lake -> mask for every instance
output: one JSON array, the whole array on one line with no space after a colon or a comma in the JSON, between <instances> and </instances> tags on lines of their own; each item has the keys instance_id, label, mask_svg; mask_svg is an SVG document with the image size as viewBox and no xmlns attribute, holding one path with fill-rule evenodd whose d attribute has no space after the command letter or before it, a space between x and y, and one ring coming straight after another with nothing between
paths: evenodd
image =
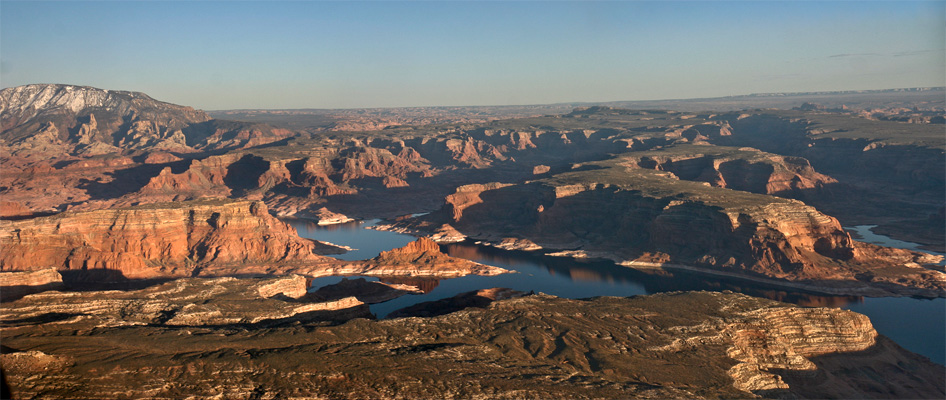
<instances>
[{"instance_id":1,"label":"lake","mask_svg":"<svg viewBox=\"0 0 946 400\"><path fill-rule=\"evenodd\" d=\"M387 302L370 305L372 312L381 318L398 309L418 303L451 297L457 294L492 287L504 287L526 292L533 291L569 298L585 298L599 296L630 296L684 290L732 291L809 307L833 307L847 309L867 315L878 332L894 340L904 348L923 355L940 364L946 364L946 299L876 298L853 296L834 296L808 293L741 280L682 271L642 271L620 266L608 261L588 261L546 256L532 252L502 250L469 242L441 245L443 251L452 256L501 267L519 272L490 277L472 276L442 280L384 280L414 284L425 290L425 294L404 296ZM402 246L416 239L410 235L366 229L376 224L378 220L323 226L300 220L286 220L304 237L351 247L357 249L334 257L346 260L370 259L383 251ZM894 240L868 232L871 226L859 226L850 229L861 234L866 241L892 247L916 246L911 243ZM326 277L313 280L312 288L339 282L344 277ZM367 277L371 281L379 278Z\"/></svg>"}]
</instances>

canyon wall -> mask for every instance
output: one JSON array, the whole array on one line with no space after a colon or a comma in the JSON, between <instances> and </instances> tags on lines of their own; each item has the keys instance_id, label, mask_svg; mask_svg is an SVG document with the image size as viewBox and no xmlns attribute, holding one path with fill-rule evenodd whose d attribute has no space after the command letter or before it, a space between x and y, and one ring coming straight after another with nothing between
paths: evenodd
<instances>
[{"instance_id":1,"label":"canyon wall","mask_svg":"<svg viewBox=\"0 0 946 400\"><path fill-rule=\"evenodd\" d=\"M304 261L308 262L328 259L316 254L322 247L316 242L298 237L291 227L271 216L262 202L238 201L205 201L152 205L128 208L66 213L20 221L3 221L0 239L0 271L25 271L52 268L60 270L105 270L116 271L126 278L147 278L165 276L190 276L217 265L274 263Z\"/></svg>"},{"instance_id":2,"label":"canyon wall","mask_svg":"<svg viewBox=\"0 0 946 400\"><path fill-rule=\"evenodd\" d=\"M561 255L606 258L631 266L679 264L746 276L809 284L831 292L876 295L895 294L939 297L946 294L946 280L941 272L920 266L938 261L935 256L855 242L836 220L799 201L711 187L695 182L677 180L663 172L622 167L627 161L593 163L597 167L557 175L530 183L517 185L474 185L463 187L454 195L448 196L441 211L393 226L433 233L444 223L464 236L508 247L515 242L549 250L565 250Z\"/></svg>"}]
</instances>

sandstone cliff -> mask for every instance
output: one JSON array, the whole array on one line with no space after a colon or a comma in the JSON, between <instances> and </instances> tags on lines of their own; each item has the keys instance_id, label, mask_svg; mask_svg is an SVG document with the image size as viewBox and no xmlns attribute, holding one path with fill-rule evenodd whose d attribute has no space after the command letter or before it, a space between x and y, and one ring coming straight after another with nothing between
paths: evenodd
<instances>
[{"instance_id":1,"label":"sandstone cliff","mask_svg":"<svg viewBox=\"0 0 946 400\"><path fill-rule=\"evenodd\" d=\"M505 246L521 244L531 249L569 250L562 255L607 258L629 266L687 265L744 277L772 279L830 292L880 296L893 294L937 297L946 295L946 281L942 272L920 266L938 261L934 256L902 250L883 248L853 241L836 220L799 201L705 186L696 182L680 181L664 172L625 168L627 161L613 160L593 164L595 168L581 169L526 184L514 185L483 185L461 188L463 202L449 197L440 211L415 220L393 224L404 230L433 232L445 222L467 237Z\"/></svg>"},{"instance_id":2,"label":"sandstone cliff","mask_svg":"<svg viewBox=\"0 0 946 400\"><path fill-rule=\"evenodd\" d=\"M54 268L40 270L17 272L0 272L0 301L7 301L22 297L27 294L62 288L63 284L63 278Z\"/></svg>"},{"instance_id":3,"label":"sandstone cliff","mask_svg":"<svg viewBox=\"0 0 946 400\"><path fill-rule=\"evenodd\" d=\"M357 217L398 215L434 209L443 196L449 196L438 220L428 219L424 230L441 240L485 239L506 248L568 250L574 255L603 256L620 261L707 266L722 271L801 282L837 280L841 286L885 285L902 294L901 287L938 277L914 265L926 262L911 253L882 251L852 242L827 214L844 220L872 218L900 226L898 233L922 225L935 246L943 231L926 217L941 208L942 137L924 125L867 120L801 112L764 111L730 114L636 111L594 106L562 116L537 117L473 125L391 128L376 133L352 132L330 134L276 132L259 124L193 120L183 132L187 146L221 154L170 152L140 132L161 128L160 113L125 127L139 133L115 136L107 145L120 147L124 153L92 157L81 153L53 163L17 156L4 157L5 174L0 177L0 194L23 207L11 212L23 217L65 210L87 210L210 197L262 200L279 216L311 216L323 207ZM76 115L68 132L52 124L28 140L50 137L49 148L93 145L108 124L104 113ZM823 213L791 203L672 181L673 177L743 191L803 198ZM621 183L622 168L585 161L608 159L617 154L637 182ZM138 95L73 88L62 93L94 93L85 96L145 100ZM522 182L540 177L538 182L486 190L484 181ZM874 190L850 185L857 182L886 182L898 190ZM571 170L589 177L555 183L555 173ZM765 153L742 147L720 148L718 144L759 147L774 152L784 144L786 154ZM927 295L941 284L923 284L914 294ZM56 101L25 97L31 102L62 108ZM8 145L23 138L6 131ZM905 268L886 269L890 259ZM860 168L878 177L855 175ZM850 199L849 193L873 195ZM904 214L917 221L906 225ZM109 103L110 110L124 107Z\"/></svg>"},{"instance_id":4,"label":"sandstone cliff","mask_svg":"<svg viewBox=\"0 0 946 400\"><path fill-rule=\"evenodd\" d=\"M943 193L946 189L946 147L941 128L935 125L911 124L887 121L872 121L854 116L829 113L772 112L752 115L727 114L719 116L732 124L734 134L713 143L734 146L749 146L787 156L805 157L818 172L828 174L839 182L837 190L805 197L805 201L840 219L846 226L863 225L879 225L890 232L924 231L923 235L904 235L900 237L927 245L942 253L946 244L946 233L940 224L934 227L926 222L928 216L935 215L943 205Z\"/></svg>"},{"instance_id":5,"label":"sandstone cliff","mask_svg":"<svg viewBox=\"0 0 946 400\"><path fill-rule=\"evenodd\" d=\"M299 238L291 227L269 215L264 204L260 202L203 201L83 212L69 212L53 216L20 221L4 221L0 241L0 271L24 271L48 268L75 271L103 269L120 272L125 278L146 278L164 276L187 276L212 273L216 267L302 261L308 262L328 259L314 254L321 248L317 242Z\"/></svg>"},{"instance_id":6,"label":"sandstone cliff","mask_svg":"<svg viewBox=\"0 0 946 400\"><path fill-rule=\"evenodd\" d=\"M502 268L482 264L459 258L451 257L441 252L438 243L423 237L400 248L382 252L375 258L358 262L341 262L321 265L318 270L314 269L303 272L311 276L340 275L362 275L396 277L421 277L452 278L470 275L477 275L490 276L510 272Z\"/></svg>"},{"instance_id":7,"label":"sandstone cliff","mask_svg":"<svg viewBox=\"0 0 946 400\"><path fill-rule=\"evenodd\" d=\"M354 221L354 219L348 217L342 214L337 213L330 211L327 207L323 207L315 211L314 216L317 221L317 225L332 225L345 223Z\"/></svg>"}]
</instances>

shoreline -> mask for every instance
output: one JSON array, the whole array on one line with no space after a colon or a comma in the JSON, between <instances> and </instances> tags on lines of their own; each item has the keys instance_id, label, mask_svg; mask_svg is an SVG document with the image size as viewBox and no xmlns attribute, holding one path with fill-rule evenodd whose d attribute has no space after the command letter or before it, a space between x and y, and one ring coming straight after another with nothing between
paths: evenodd
<instances>
[{"instance_id":1,"label":"shoreline","mask_svg":"<svg viewBox=\"0 0 946 400\"><path fill-rule=\"evenodd\" d=\"M478 238L467 236L463 241L437 241L443 244L468 242L474 245L489 247L505 251L524 251L538 256L565 257L576 261L581 260L599 260L611 262L617 265L642 271L651 270L679 270L703 275L718 276L763 284L776 287L803 291L815 294L841 296L858 296L879 298L886 297L909 297L930 299L941 298L946 298L946 292L939 292L929 289L915 288L903 291L886 289L868 285L855 281L838 281L851 283L859 286L843 287L823 286L810 283L796 282L773 278L762 277L687 265L667 263L652 263L648 262L624 260L606 253L592 253L581 250L567 250L547 248L538 245L539 249L529 250L504 248L499 242L494 242L487 238ZM383 224L379 223L372 229L411 235L425 235L430 238L433 233L393 226L393 224ZM914 291L920 293L904 293ZM917 251L913 249L906 250Z\"/></svg>"}]
</instances>

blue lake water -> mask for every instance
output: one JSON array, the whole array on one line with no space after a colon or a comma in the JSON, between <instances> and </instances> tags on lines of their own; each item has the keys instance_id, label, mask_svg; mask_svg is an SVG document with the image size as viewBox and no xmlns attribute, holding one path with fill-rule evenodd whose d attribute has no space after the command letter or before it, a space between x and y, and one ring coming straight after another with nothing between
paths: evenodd
<instances>
[{"instance_id":1,"label":"blue lake water","mask_svg":"<svg viewBox=\"0 0 946 400\"><path fill-rule=\"evenodd\" d=\"M585 298L599 296L629 296L681 290L727 290L812 307L834 307L852 310L867 315L878 332L894 340L904 348L923 355L940 364L946 363L946 299L884 298L867 298L856 296L831 296L801 292L735 279L675 271L655 271L647 273L604 261L577 261L569 258L551 257L531 252L508 251L466 242L440 246L442 250L452 256L501 267L518 272L491 277L471 276L445 280L383 279L390 282L415 284L428 292L421 295L408 295L369 307L380 319L391 312L417 303L436 300L475 290L494 287L504 287L527 292L541 292L567 298ZM359 249L336 257L347 260L369 259L383 251L402 246L416 239L409 235L365 229L376 224L377 220L330 226L319 226L310 222L289 220L301 236L348 246ZM886 242L882 236L871 234L870 241L893 247L908 246L913 243L894 241ZM339 282L343 277L326 277L313 280L313 288Z\"/></svg>"},{"instance_id":2,"label":"blue lake water","mask_svg":"<svg viewBox=\"0 0 946 400\"><path fill-rule=\"evenodd\" d=\"M375 219L364 221L356 221L340 224L321 226L306 220L286 220L286 222L293 226L302 237L315 239L321 241L350 247L354 250L340 255L333 255L332 257L344 260L361 260L375 257L382 251L401 247L415 240L413 236L381 231L366 229L375 225L379 220Z\"/></svg>"}]
</instances>

